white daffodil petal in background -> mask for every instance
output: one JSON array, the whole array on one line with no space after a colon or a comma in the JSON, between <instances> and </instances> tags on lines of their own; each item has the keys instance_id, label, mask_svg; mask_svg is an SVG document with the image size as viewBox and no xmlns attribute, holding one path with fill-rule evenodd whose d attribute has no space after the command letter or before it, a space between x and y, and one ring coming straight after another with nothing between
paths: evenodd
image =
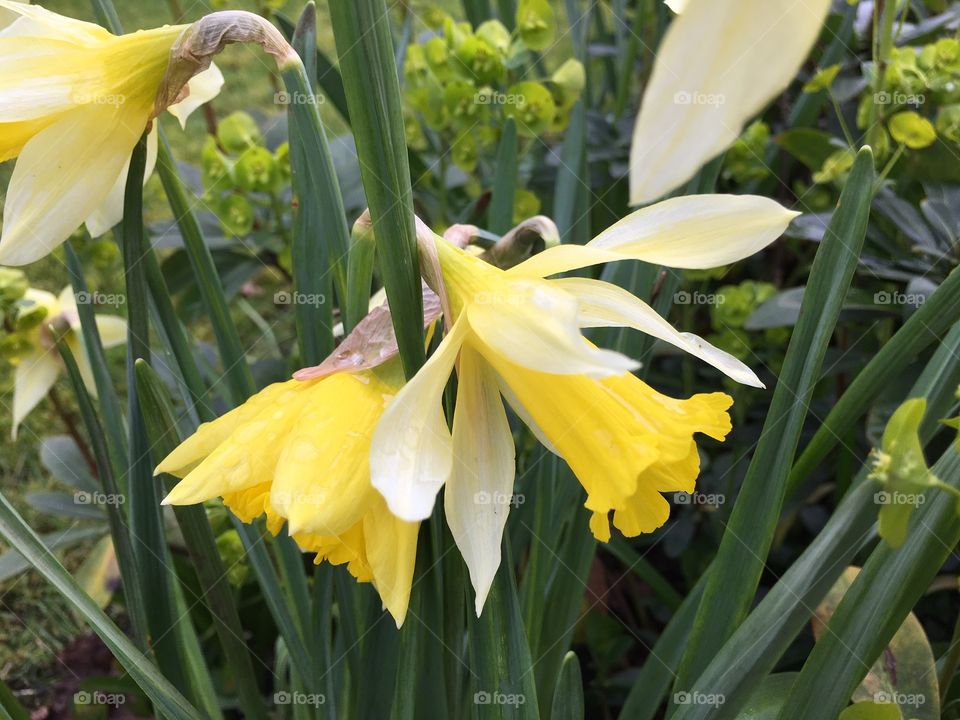
<instances>
[{"instance_id":1,"label":"white daffodil petal in background","mask_svg":"<svg viewBox=\"0 0 960 720\"><path fill-rule=\"evenodd\" d=\"M35 408L46 395L54 384L60 372L60 367L56 350L40 350L22 358L16 368L14 380L12 439L16 439L19 425L28 413Z\"/></svg>"},{"instance_id":2,"label":"white daffodil petal in background","mask_svg":"<svg viewBox=\"0 0 960 720\"><path fill-rule=\"evenodd\" d=\"M110 190L129 158L129 152L143 128L136 123L132 125L116 121L116 115L124 112L119 108L107 105L90 105L67 114L27 142L17 161L8 190L3 212L3 231L0 243L0 264L23 265L43 257L54 249L90 216ZM81 144L76 141L78 137L85 139Z\"/></svg>"},{"instance_id":3,"label":"white daffodil petal in background","mask_svg":"<svg viewBox=\"0 0 960 720\"><path fill-rule=\"evenodd\" d=\"M463 348L459 364L457 402L453 425L453 442L454 458L453 471L446 487L444 499L445 515L452 534L468 568L471 581L475 590L475 610L479 617L501 561L501 542L512 498L515 469L515 453L513 439L500 395L495 374L474 349Z\"/></svg>"},{"instance_id":4,"label":"white daffodil petal in background","mask_svg":"<svg viewBox=\"0 0 960 720\"><path fill-rule=\"evenodd\" d=\"M443 413L441 399L467 329L466 319L461 317L452 327L428 361L391 401L378 423L372 440L370 459L372 485L385 497L392 513L402 520L413 522L426 519L430 516L437 493L450 476L453 462L452 438Z\"/></svg>"},{"instance_id":5,"label":"white daffodil petal in background","mask_svg":"<svg viewBox=\"0 0 960 720\"><path fill-rule=\"evenodd\" d=\"M225 81L223 74L215 63L211 63L210 67L192 78L187 84L188 94L184 99L168 108L169 112L179 120L181 128L185 128L187 120L192 113L200 107L213 99L220 93Z\"/></svg>"},{"instance_id":6,"label":"white daffodil petal in background","mask_svg":"<svg viewBox=\"0 0 960 720\"><path fill-rule=\"evenodd\" d=\"M700 0L681 4L682 11L670 25L658 50L655 65L645 92L633 134L630 164L630 200L632 204L650 203L689 180L705 164L734 142L747 122L791 82L818 37L832 0Z\"/></svg>"},{"instance_id":7,"label":"white daffodil petal in background","mask_svg":"<svg viewBox=\"0 0 960 720\"><path fill-rule=\"evenodd\" d=\"M127 161L102 204L87 218L85 222L88 233L95 238L104 234L120 223L123 217L124 197L126 184L129 172L130 157ZM155 123L147 139L147 146L146 163L143 182L144 187L149 180L155 168L158 151L158 131Z\"/></svg>"},{"instance_id":8,"label":"white daffodil petal in background","mask_svg":"<svg viewBox=\"0 0 960 720\"><path fill-rule=\"evenodd\" d=\"M481 342L516 364L543 372L565 375L582 374L597 378L619 375L639 367L638 363L617 352L594 347L583 338L578 321L578 309L576 299L543 281L519 279L506 284L503 288L489 293L485 299L470 304L466 310L471 328Z\"/></svg>"},{"instance_id":9,"label":"white daffodil petal in background","mask_svg":"<svg viewBox=\"0 0 960 720\"><path fill-rule=\"evenodd\" d=\"M675 13L678 14L682 13L688 4L690 0L665 0L665 4Z\"/></svg>"},{"instance_id":10,"label":"white daffodil petal in background","mask_svg":"<svg viewBox=\"0 0 960 720\"><path fill-rule=\"evenodd\" d=\"M542 277L591 265L625 259L637 259L674 268L705 269L726 265L743 259L759 251L781 236L797 213L788 210L775 201L761 196L709 194L673 198L634 212L602 232L585 246L561 245L549 248L509 270L509 274Z\"/></svg>"},{"instance_id":11,"label":"white daffodil petal in background","mask_svg":"<svg viewBox=\"0 0 960 720\"><path fill-rule=\"evenodd\" d=\"M576 297L580 305L580 323L582 327L630 327L673 345L705 361L739 383L754 387L763 388L763 384L750 368L730 354L717 348L695 334L679 332L647 304L624 289L606 282L582 278L565 278L553 281Z\"/></svg>"}]
</instances>

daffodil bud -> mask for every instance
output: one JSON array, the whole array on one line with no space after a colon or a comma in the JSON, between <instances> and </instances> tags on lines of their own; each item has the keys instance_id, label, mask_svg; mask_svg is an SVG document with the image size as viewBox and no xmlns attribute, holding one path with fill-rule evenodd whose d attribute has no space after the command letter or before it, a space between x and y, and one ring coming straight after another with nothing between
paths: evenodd
<instances>
[{"instance_id":1,"label":"daffodil bud","mask_svg":"<svg viewBox=\"0 0 960 720\"><path fill-rule=\"evenodd\" d=\"M218 139L221 146L229 152L234 153L241 153L250 148L262 145L263 139L260 130L255 121L248 113L237 111L223 119L218 126Z\"/></svg>"},{"instance_id":2,"label":"daffodil bud","mask_svg":"<svg viewBox=\"0 0 960 720\"><path fill-rule=\"evenodd\" d=\"M955 104L940 108L937 115L936 124L936 129L939 134L947 140L960 145L960 105Z\"/></svg>"},{"instance_id":3,"label":"daffodil bud","mask_svg":"<svg viewBox=\"0 0 960 720\"><path fill-rule=\"evenodd\" d=\"M234 167L234 177L239 187L244 190L258 192L268 192L272 190L279 180L279 172L271 152L262 147L253 147L244 152L237 161Z\"/></svg>"},{"instance_id":4,"label":"daffodil bud","mask_svg":"<svg viewBox=\"0 0 960 720\"><path fill-rule=\"evenodd\" d=\"M551 94L544 85L536 82L529 81L516 84L507 91L506 96L510 101L506 104L505 111L506 115L515 119L519 134L526 137L536 137L541 135L549 129L556 113L556 105Z\"/></svg>"},{"instance_id":5,"label":"daffodil bud","mask_svg":"<svg viewBox=\"0 0 960 720\"><path fill-rule=\"evenodd\" d=\"M455 54L461 73L478 84L494 83L500 80L505 74L505 68L502 57L497 49L482 39L476 36L467 37L456 49Z\"/></svg>"},{"instance_id":6,"label":"daffodil bud","mask_svg":"<svg viewBox=\"0 0 960 720\"><path fill-rule=\"evenodd\" d=\"M550 46L554 39L556 31L556 21L553 9L547 0L519 0L516 18L516 26L521 38L528 47L533 50L545 50Z\"/></svg>"},{"instance_id":7,"label":"daffodil bud","mask_svg":"<svg viewBox=\"0 0 960 720\"><path fill-rule=\"evenodd\" d=\"M506 55L510 49L511 41L511 35L508 29L498 20L492 19L484 22L476 28L475 35L496 49L502 54Z\"/></svg>"},{"instance_id":8,"label":"daffodil bud","mask_svg":"<svg viewBox=\"0 0 960 720\"><path fill-rule=\"evenodd\" d=\"M0 267L0 301L8 302L22 298L29 286L29 284L23 272L14 268Z\"/></svg>"},{"instance_id":9,"label":"daffodil bud","mask_svg":"<svg viewBox=\"0 0 960 720\"><path fill-rule=\"evenodd\" d=\"M222 225L227 232L233 235L242 237L248 235L253 228L254 220L253 208L248 200L241 195L231 194L221 200L218 205L217 212Z\"/></svg>"}]
</instances>

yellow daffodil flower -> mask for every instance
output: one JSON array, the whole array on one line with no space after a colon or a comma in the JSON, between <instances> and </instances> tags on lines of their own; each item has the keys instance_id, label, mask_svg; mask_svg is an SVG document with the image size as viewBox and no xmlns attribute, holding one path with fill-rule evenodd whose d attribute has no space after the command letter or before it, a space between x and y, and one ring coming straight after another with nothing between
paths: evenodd
<instances>
[{"instance_id":1,"label":"yellow daffodil flower","mask_svg":"<svg viewBox=\"0 0 960 720\"><path fill-rule=\"evenodd\" d=\"M630 373L638 364L621 354L593 346L580 333L584 327L625 326L641 330L701 358L743 384L763 386L747 365L692 334L678 332L645 303L613 284L585 278L545 279L549 275L612 260L636 259L683 268L707 268L728 264L754 253L780 236L795 214L764 197L694 196L673 199L634 213L584 246L556 245L505 272L439 238L434 240L449 308L448 333L424 366L389 405L376 429L371 449L372 481L396 516L411 522L430 516L437 493L446 484L444 504L447 521L469 569L479 614L500 562L500 545L514 486L514 447L501 395L547 446L566 460L587 492L586 507L594 513L591 528L599 540L610 539L608 515L626 536L652 531L666 521L670 506L660 493L693 490L700 464L693 435L700 432L722 440L729 430L729 397L719 392L678 401L660 394ZM458 363L458 392L451 436L442 411L441 398L449 376Z\"/></svg>"},{"instance_id":2,"label":"yellow daffodil flower","mask_svg":"<svg viewBox=\"0 0 960 720\"><path fill-rule=\"evenodd\" d=\"M373 429L404 380L396 358L374 369L355 372L339 372L318 379L294 380L271 385L234 410L200 428L168 456L155 470L183 478L162 502L175 505L193 504L219 497L242 520L249 523L265 513L268 530L277 534L286 522L290 534L304 551L316 553L316 562L344 563L359 582L372 582L399 628L406 614L412 584L419 522L405 522L389 512L386 502L370 483L369 450Z\"/></svg>"},{"instance_id":3,"label":"yellow daffodil flower","mask_svg":"<svg viewBox=\"0 0 960 720\"><path fill-rule=\"evenodd\" d=\"M818 36L831 4L830 0L672 0L668 4L678 15L671 23L659 47L653 71L643 97L632 140L630 166L630 203L643 205L661 197L693 177L700 167L734 143L746 124L792 81Z\"/></svg>"},{"instance_id":4,"label":"yellow daffodil flower","mask_svg":"<svg viewBox=\"0 0 960 720\"><path fill-rule=\"evenodd\" d=\"M62 360L55 346L54 332L65 333L65 340L73 355L89 392L96 393L92 370L84 348L75 296L71 287L67 287L57 296L39 289L29 288L24 296L24 301L44 309L46 313L43 319L30 333L31 350L15 360L12 437L16 439L19 426L28 413L36 407L52 388L63 368ZM108 315L96 315L96 322L103 346L108 349L126 342L127 328L124 318Z\"/></svg>"},{"instance_id":5,"label":"yellow daffodil flower","mask_svg":"<svg viewBox=\"0 0 960 720\"><path fill-rule=\"evenodd\" d=\"M57 15L40 7L0 0L0 125L0 162L17 157L4 208L2 235L0 239L0 264L22 265L41 258L58 246L85 221L93 236L104 233L121 220L123 193L131 152L152 118L166 107L158 107L156 101L167 70L172 46L188 26L167 26L116 37L100 26ZM180 96L181 106L169 108L183 122L191 111L217 94L224 79L213 65L192 79ZM156 134L150 134L147 177L156 158Z\"/></svg>"}]
</instances>

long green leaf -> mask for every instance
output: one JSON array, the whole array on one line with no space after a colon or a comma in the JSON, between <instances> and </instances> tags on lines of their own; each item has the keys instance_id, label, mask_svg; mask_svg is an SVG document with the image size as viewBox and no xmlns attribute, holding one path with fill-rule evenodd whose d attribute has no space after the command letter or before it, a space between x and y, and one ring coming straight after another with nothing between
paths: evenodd
<instances>
[{"instance_id":1,"label":"long green leaf","mask_svg":"<svg viewBox=\"0 0 960 720\"><path fill-rule=\"evenodd\" d=\"M165 716L178 720L200 720L204 718L137 648L130 640L83 590L72 576L57 560L9 502L4 494L0 493L0 533L6 542L17 547L39 573L58 590L77 612L81 614L119 662L148 697Z\"/></svg>"},{"instance_id":2,"label":"long green leaf","mask_svg":"<svg viewBox=\"0 0 960 720\"><path fill-rule=\"evenodd\" d=\"M389 21L385 0L331 0L330 11L345 85L364 189L369 207L385 286L390 304L403 366L407 377L411 377L424 361L421 284L415 232L413 199L398 77Z\"/></svg>"},{"instance_id":3,"label":"long green leaf","mask_svg":"<svg viewBox=\"0 0 960 720\"><path fill-rule=\"evenodd\" d=\"M488 224L490 231L502 236L513 226L514 202L518 179L517 175L518 167L517 128L514 120L510 117L504 125L497 153L492 195L489 209Z\"/></svg>"},{"instance_id":4,"label":"long green leaf","mask_svg":"<svg viewBox=\"0 0 960 720\"><path fill-rule=\"evenodd\" d=\"M582 681L579 662L575 653L571 651L565 655L553 696L551 715L551 720L584 720L584 705Z\"/></svg>"},{"instance_id":5,"label":"long green leaf","mask_svg":"<svg viewBox=\"0 0 960 720\"><path fill-rule=\"evenodd\" d=\"M474 682L473 705L474 716L502 720L539 719L536 685L534 681L534 669L522 621L510 557L509 544L505 540L503 561L496 575L482 615L471 622L469 628L471 668Z\"/></svg>"},{"instance_id":6,"label":"long green leaf","mask_svg":"<svg viewBox=\"0 0 960 720\"><path fill-rule=\"evenodd\" d=\"M134 362L149 358L148 293L142 255L150 250L145 245L142 205L143 181L146 163L146 138L144 134L132 154L125 191L122 230L123 259L128 311L127 365L128 383L128 421L129 453L127 489L133 550L145 603L146 618L152 647L165 676L185 692L189 686L183 671L183 660L174 629L178 622L178 615L174 609L171 581L177 578L165 561L167 552L159 497L153 477L146 434L137 393L135 389Z\"/></svg>"},{"instance_id":7,"label":"long green leaf","mask_svg":"<svg viewBox=\"0 0 960 720\"><path fill-rule=\"evenodd\" d=\"M925 591L960 540L960 518L957 513L956 496L936 488L925 495L926 502L914 512L906 542L895 551L884 541L872 552L863 569L846 593L806 662L789 695L779 716L779 720L833 720L848 703L852 694ZM955 487L960 486L960 454L952 444L932 471L943 481Z\"/></svg>"},{"instance_id":8,"label":"long green leaf","mask_svg":"<svg viewBox=\"0 0 960 720\"><path fill-rule=\"evenodd\" d=\"M813 470L836 444L838 440L869 408L878 395L925 349L938 340L960 316L960 268L956 268L927 300L879 350L858 375L832 409L798 459L790 475L789 491L796 491Z\"/></svg>"},{"instance_id":9,"label":"long green leaf","mask_svg":"<svg viewBox=\"0 0 960 720\"><path fill-rule=\"evenodd\" d=\"M316 365L333 350L333 302L331 288L335 287L342 306L347 296L347 256L349 248L349 236L342 197L332 158L318 110L317 100L303 63L294 61L280 69L290 102L288 106L293 193L295 198L294 235L292 250L295 294L294 311L303 358L306 365ZM303 12L294 35L297 50L303 55L316 44L316 8L310 1Z\"/></svg>"},{"instance_id":10,"label":"long green leaf","mask_svg":"<svg viewBox=\"0 0 960 720\"><path fill-rule=\"evenodd\" d=\"M845 296L855 270L865 234L873 190L874 169L872 152L867 147L859 153L831 223L816 256L801 310L760 438L718 550L678 676L677 688L686 691L741 622L752 604L784 500L787 479L809 403Z\"/></svg>"},{"instance_id":11,"label":"long green leaf","mask_svg":"<svg viewBox=\"0 0 960 720\"><path fill-rule=\"evenodd\" d=\"M208 605L223 652L224 659L239 693L245 716L253 718L266 718L266 713L258 688L251 655L243 639L244 633L232 590L227 579L227 572L217 548L213 532L202 505L174 506L174 513L184 537L185 545L204 591L203 600ZM167 394L155 372L144 361L136 364L136 381L154 462L158 463L179 444L180 438Z\"/></svg>"},{"instance_id":12,"label":"long green leaf","mask_svg":"<svg viewBox=\"0 0 960 720\"><path fill-rule=\"evenodd\" d=\"M873 488L866 481L867 470L864 469L820 533L757 606L709 664L694 686L695 691L722 694L726 701L716 716L708 706L687 706L679 709L673 720L734 718L762 678L773 668L795 638L809 622L811 609L818 605L865 541L871 539L877 510L873 502ZM908 397L925 397L928 401L928 421L921 426L921 439L926 444L939 428L935 418L944 416L953 402L955 389L960 381L960 324L956 324L909 392Z\"/></svg>"}]
</instances>

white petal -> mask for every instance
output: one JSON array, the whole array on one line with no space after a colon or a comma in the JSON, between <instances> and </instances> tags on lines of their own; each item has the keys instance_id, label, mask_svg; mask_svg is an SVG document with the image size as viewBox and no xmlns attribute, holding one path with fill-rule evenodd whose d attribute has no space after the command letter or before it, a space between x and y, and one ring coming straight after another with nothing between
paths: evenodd
<instances>
[{"instance_id":1,"label":"white petal","mask_svg":"<svg viewBox=\"0 0 960 720\"><path fill-rule=\"evenodd\" d=\"M618 286L600 281L581 278L566 278L553 281L577 297L580 302L580 322L582 327L631 327L675 346L703 360L738 382L749 386L763 388L763 384L751 369L739 360L692 333L681 333L644 302Z\"/></svg>"},{"instance_id":2,"label":"white petal","mask_svg":"<svg viewBox=\"0 0 960 720\"><path fill-rule=\"evenodd\" d=\"M49 350L44 352L38 352L24 357L16 367L14 382L12 439L16 439L18 427L27 414L45 397L55 382L60 372L60 366L56 358L56 350Z\"/></svg>"},{"instance_id":3,"label":"white petal","mask_svg":"<svg viewBox=\"0 0 960 720\"><path fill-rule=\"evenodd\" d=\"M442 409L442 395L457 358L467 327L465 318L460 317L427 362L390 402L376 427L372 440L370 462L372 483L385 498L392 513L409 523L430 517L437 493L450 476L453 462L452 440Z\"/></svg>"},{"instance_id":4,"label":"white petal","mask_svg":"<svg viewBox=\"0 0 960 720\"><path fill-rule=\"evenodd\" d=\"M619 353L594 347L582 337L578 321L578 305L574 297L552 285L550 281L519 279L508 282L502 291L492 292L469 305L467 310L471 329L488 349L506 358L509 362L541 372L555 374L582 374L597 378L619 375L637 368L637 363Z\"/></svg>"},{"instance_id":5,"label":"white petal","mask_svg":"<svg viewBox=\"0 0 960 720\"><path fill-rule=\"evenodd\" d=\"M187 84L188 94L186 98L168 108L169 112L177 118L184 129L188 118L196 109L210 101L218 95L225 81L222 73L216 64L212 63L207 69L192 78Z\"/></svg>"},{"instance_id":6,"label":"white petal","mask_svg":"<svg viewBox=\"0 0 960 720\"><path fill-rule=\"evenodd\" d=\"M127 339L128 326L126 320L121 317L110 315L101 315L97 314L95 318L97 328L103 347L107 349L121 345L125 343Z\"/></svg>"},{"instance_id":7,"label":"white petal","mask_svg":"<svg viewBox=\"0 0 960 720\"><path fill-rule=\"evenodd\" d=\"M39 306L46 308L48 314L46 320L50 319L61 312L61 300L56 296L49 292L32 287L27 289L24 295L24 299Z\"/></svg>"},{"instance_id":8,"label":"white petal","mask_svg":"<svg viewBox=\"0 0 960 720\"><path fill-rule=\"evenodd\" d=\"M130 163L129 156L126 162L104 201L87 218L85 223L88 232L94 239L103 235L121 222L123 218L124 198ZM147 138L147 151L143 185L147 184L155 168L158 152L158 132L156 121Z\"/></svg>"},{"instance_id":9,"label":"white petal","mask_svg":"<svg viewBox=\"0 0 960 720\"><path fill-rule=\"evenodd\" d=\"M512 498L515 469L515 453L513 439L501 399L495 374L475 350L465 347L460 355L457 401L453 427L454 465L444 496L444 506L447 522L467 566L476 595L475 604L476 614L480 615L501 560L501 542Z\"/></svg>"},{"instance_id":10,"label":"white petal","mask_svg":"<svg viewBox=\"0 0 960 720\"><path fill-rule=\"evenodd\" d=\"M55 13L36 5L31 5L25 0L0 0L0 37L7 37L28 35L38 37L50 37L65 41L85 44L90 43L101 42L113 36L100 25L78 20ZM13 23L17 28L10 28Z\"/></svg>"},{"instance_id":11,"label":"white petal","mask_svg":"<svg viewBox=\"0 0 960 720\"><path fill-rule=\"evenodd\" d=\"M674 13L679 14L683 12L688 4L690 0L665 0L665 3Z\"/></svg>"},{"instance_id":12,"label":"white petal","mask_svg":"<svg viewBox=\"0 0 960 720\"><path fill-rule=\"evenodd\" d=\"M745 124L790 83L816 40L832 0L724 0L687 3L683 11L672 22L658 50L655 65L641 105L634 132L630 160L630 198L632 204L646 203L661 197L691 178L703 165L725 149L739 136Z\"/></svg>"},{"instance_id":13,"label":"white petal","mask_svg":"<svg viewBox=\"0 0 960 720\"><path fill-rule=\"evenodd\" d=\"M4 209L2 235L0 239L0 265L23 265L44 257L70 236L108 195L145 126L145 117L136 112L121 112L111 106L89 105L70 112L29 141L18 158L8 190Z\"/></svg>"},{"instance_id":14,"label":"white petal","mask_svg":"<svg viewBox=\"0 0 960 720\"><path fill-rule=\"evenodd\" d=\"M81 334L77 332L73 332L66 336L66 343L72 354L76 362L78 371L83 381L88 393L95 398L97 397L97 388L92 366Z\"/></svg>"},{"instance_id":15,"label":"white petal","mask_svg":"<svg viewBox=\"0 0 960 720\"><path fill-rule=\"evenodd\" d=\"M788 210L775 201L761 196L743 195L706 194L673 198L635 212L606 229L589 243L590 248L609 250L625 256L675 268L702 269L717 267L735 262L755 254L781 236L789 224L799 213Z\"/></svg>"}]
</instances>

